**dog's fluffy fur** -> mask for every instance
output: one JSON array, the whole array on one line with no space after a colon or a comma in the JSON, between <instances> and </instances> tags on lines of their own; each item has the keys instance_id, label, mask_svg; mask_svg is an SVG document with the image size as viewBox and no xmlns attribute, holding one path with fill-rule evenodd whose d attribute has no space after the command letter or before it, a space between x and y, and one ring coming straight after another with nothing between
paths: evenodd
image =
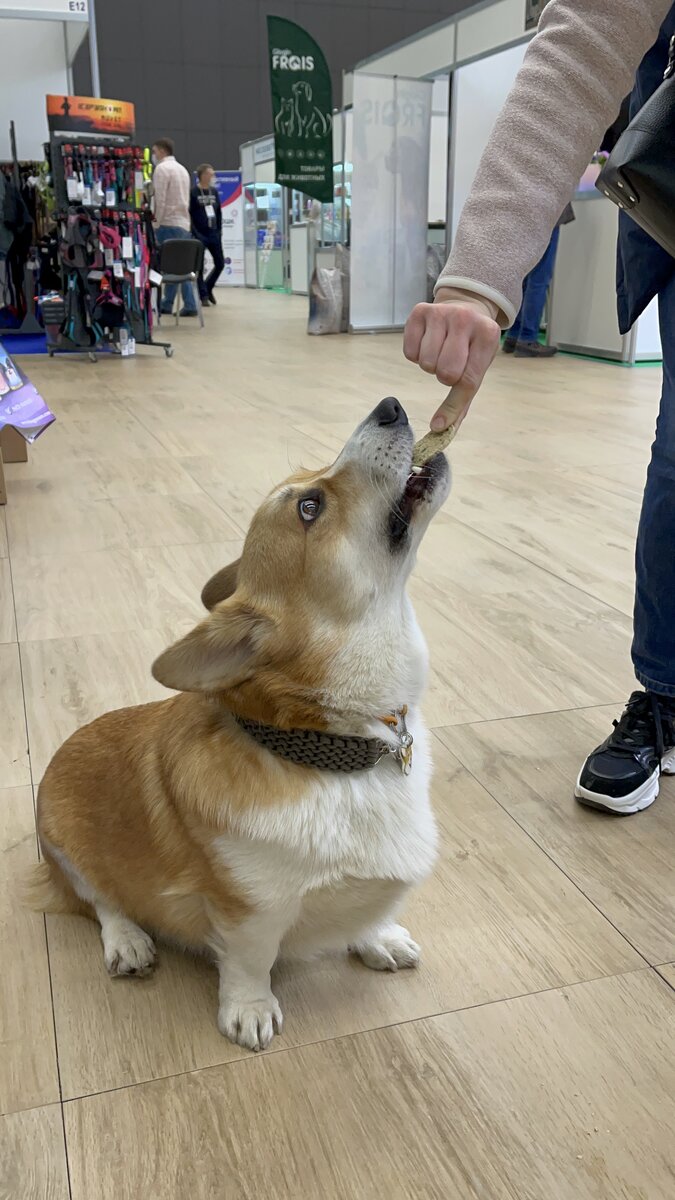
<instances>
[{"instance_id":1,"label":"dog's fluffy fur","mask_svg":"<svg viewBox=\"0 0 675 1200\"><path fill-rule=\"evenodd\" d=\"M409 479L413 436L404 414L388 404L361 424L331 469L294 476L269 496L253 520L240 561L216 574L203 591L209 617L156 661L153 675L180 694L161 702L109 713L74 734L54 755L38 792L38 825L43 856L32 881L32 901L45 910L84 913L100 922L105 964L113 976L150 971L156 952L149 932L213 953L220 973L218 1027L232 1040L252 1049L265 1048L282 1025L281 1010L269 982L276 958L351 947L370 968L391 970L417 965L419 949L396 919L408 889L429 874L436 852L436 829L428 798L430 767L428 739L418 708L426 672L426 649L404 589L421 536L449 490L447 464L441 455L421 479ZM238 715L286 729L297 727L397 740L381 718L405 705L415 742L412 774L406 778L390 756L368 771L346 774L320 771L273 756L242 730L233 717Z\"/></svg>"}]
</instances>

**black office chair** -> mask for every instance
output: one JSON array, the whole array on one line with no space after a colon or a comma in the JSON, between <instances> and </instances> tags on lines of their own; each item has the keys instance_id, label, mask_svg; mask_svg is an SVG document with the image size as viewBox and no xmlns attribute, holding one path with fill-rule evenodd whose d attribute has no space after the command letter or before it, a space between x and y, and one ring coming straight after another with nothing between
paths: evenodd
<instances>
[{"instance_id":1,"label":"black office chair","mask_svg":"<svg viewBox=\"0 0 675 1200\"><path fill-rule=\"evenodd\" d=\"M184 283L191 284L202 329L204 326L203 310L199 292L198 281L203 264L204 250L203 244L197 239L188 239L170 238L161 244L159 251L159 271L162 276L162 283L180 285ZM176 296L176 324L179 324L180 288Z\"/></svg>"}]
</instances>

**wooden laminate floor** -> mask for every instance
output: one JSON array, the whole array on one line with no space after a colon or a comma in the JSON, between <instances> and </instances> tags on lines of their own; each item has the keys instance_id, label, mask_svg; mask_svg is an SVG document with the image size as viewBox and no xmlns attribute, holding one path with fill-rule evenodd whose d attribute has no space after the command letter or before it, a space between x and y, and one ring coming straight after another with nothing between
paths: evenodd
<instances>
[{"instance_id":1,"label":"wooden laminate floor","mask_svg":"<svg viewBox=\"0 0 675 1200\"><path fill-rule=\"evenodd\" d=\"M571 793L579 763L605 733L633 684L629 657L633 543L659 388L659 373L565 358L536 363L499 357L453 450L454 492L423 545L411 590L432 649L433 671L425 710L435 734L435 799L445 842L438 871L412 902L406 919L425 954L420 972L381 977L340 956L281 973L276 984L286 1016L285 1034L261 1057L234 1048L216 1033L216 972L167 948L152 979L111 982L105 974L96 928L80 918L43 918L20 910L15 885L36 854L32 797L50 755L70 731L106 709L162 695L148 672L153 655L200 617L199 591L209 574L237 555L250 516L265 491L294 467L330 461L357 422L386 394L398 395L421 432L440 393L437 385L403 360L398 336L307 338L302 300L221 291L204 333L189 323L175 333L175 358L145 352L130 361L26 360L24 365L59 417L22 464L6 467L9 502L0 519L0 1200L368 1200L372 1198L460 1200L661 1200L675 1194L675 781L666 781L659 802L639 816L617 820L574 805Z\"/></svg>"}]
</instances>

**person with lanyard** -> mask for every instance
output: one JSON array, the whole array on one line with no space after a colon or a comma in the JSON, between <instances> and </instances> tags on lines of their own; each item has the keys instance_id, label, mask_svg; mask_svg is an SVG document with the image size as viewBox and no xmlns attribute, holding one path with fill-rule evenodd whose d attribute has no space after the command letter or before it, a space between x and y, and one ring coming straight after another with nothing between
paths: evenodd
<instances>
[{"instance_id":1,"label":"person with lanyard","mask_svg":"<svg viewBox=\"0 0 675 1200\"><path fill-rule=\"evenodd\" d=\"M196 169L197 184L192 187L190 195L190 214L193 236L202 242L204 249L209 251L213 261L213 268L205 279L203 273L203 266L200 273L199 288L202 303L216 304L213 289L224 267L224 256L222 246L222 214L218 194L213 185L215 174L213 167L205 162Z\"/></svg>"},{"instance_id":2,"label":"person with lanyard","mask_svg":"<svg viewBox=\"0 0 675 1200\"><path fill-rule=\"evenodd\" d=\"M552 229L630 88L629 116L631 120L660 85L669 62L669 44L675 37L675 2L663 0L548 0L512 89L491 134L460 218L449 259L436 284L434 303L417 304L406 323L404 354L452 390L431 419L432 430L458 427L465 418L499 347L500 331L511 327L521 304L523 280L549 245ZM658 300L663 361L661 401L637 536L632 662L640 690L634 691L605 741L590 752L578 775L574 794L581 803L613 813L630 814L646 808L658 797L660 772L675 772L675 260L623 212L619 214L617 293L620 332L626 333L655 296ZM607 448L597 445L599 458Z\"/></svg>"}]
</instances>

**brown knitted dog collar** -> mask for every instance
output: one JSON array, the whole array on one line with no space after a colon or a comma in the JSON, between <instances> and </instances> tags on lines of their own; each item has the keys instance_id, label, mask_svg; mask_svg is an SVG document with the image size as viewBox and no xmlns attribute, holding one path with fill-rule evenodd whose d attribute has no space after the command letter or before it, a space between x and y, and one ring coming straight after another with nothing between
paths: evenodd
<instances>
[{"instance_id":1,"label":"brown knitted dog collar","mask_svg":"<svg viewBox=\"0 0 675 1200\"><path fill-rule=\"evenodd\" d=\"M413 739L406 726L407 705L381 720L398 737L396 746L380 738L368 738L352 735L339 735L306 729L284 730L240 717L235 717L241 728L267 750L297 764L328 771L352 772L372 769L385 757L395 757L403 774L408 775L412 768Z\"/></svg>"}]
</instances>

